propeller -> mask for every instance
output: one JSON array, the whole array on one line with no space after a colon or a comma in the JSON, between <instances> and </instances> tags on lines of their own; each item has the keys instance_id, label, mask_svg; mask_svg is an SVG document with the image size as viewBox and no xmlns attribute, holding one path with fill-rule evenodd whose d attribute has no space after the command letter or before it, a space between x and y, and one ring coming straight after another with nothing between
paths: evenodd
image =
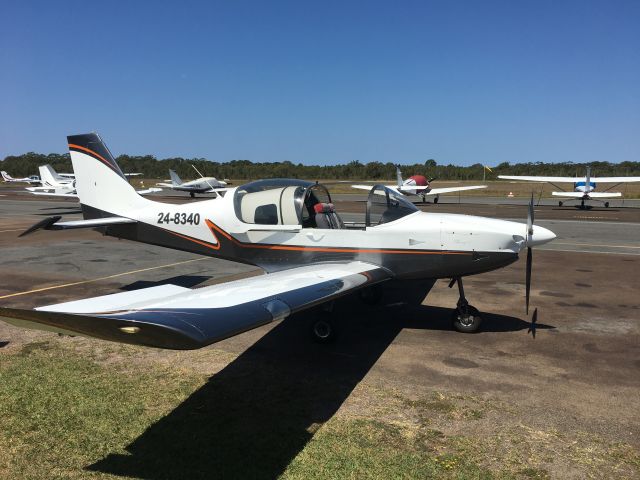
<instances>
[{"instance_id":1,"label":"propeller","mask_svg":"<svg viewBox=\"0 0 640 480\"><path fill-rule=\"evenodd\" d=\"M529 245L532 238L533 232L534 213L533 200L533 192L531 198L529 205L528 215L527 220L527 237L526 235L527 243L526 274L526 279L525 283L526 291L525 295L526 305L526 314L528 315L530 296L531 279L532 263L532 249Z\"/></svg>"},{"instance_id":2,"label":"propeller","mask_svg":"<svg viewBox=\"0 0 640 480\"><path fill-rule=\"evenodd\" d=\"M436 180L437 178L438 177L433 177L429 179L428 182L429 183L430 183Z\"/></svg>"}]
</instances>

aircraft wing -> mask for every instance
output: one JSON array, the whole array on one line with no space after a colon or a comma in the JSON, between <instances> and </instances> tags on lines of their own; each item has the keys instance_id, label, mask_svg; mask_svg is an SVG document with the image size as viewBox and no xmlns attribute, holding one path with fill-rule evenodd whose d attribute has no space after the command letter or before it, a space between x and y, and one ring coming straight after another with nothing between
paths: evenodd
<instances>
[{"instance_id":1,"label":"aircraft wing","mask_svg":"<svg viewBox=\"0 0 640 480\"><path fill-rule=\"evenodd\" d=\"M283 319L291 314L337 298L364 287L390 279L392 275L385 269L368 263L356 262L310 265L192 290L174 285L165 285L41 307L34 310L25 310L0 307L0 319L18 326L54 331L67 334L88 336L125 343L172 349L196 349L274 321Z\"/></svg>"},{"instance_id":2,"label":"aircraft wing","mask_svg":"<svg viewBox=\"0 0 640 480\"><path fill-rule=\"evenodd\" d=\"M448 193L454 193L454 192L470 190L487 188L487 185L481 185L477 186L462 186L454 187L432 188L428 193L427 191L426 196L438 195ZM403 190L404 192L404 187Z\"/></svg>"},{"instance_id":3,"label":"aircraft wing","mask_svg":"<svg viewBox=\"0 0 640 480\"><path fill-rule=\"evenodd\" d=\"M640 177L591 177L591 181L595 183L625 183L640 182Z\"/></svg>"},{"instance_id":4,"label":"aircraft wing","mask_svg":"<svg viewBox=\"0 0 640 480\"><path fill-rule=\"evenodd\" d=\"M587 179L584 177L564 177L542 176L513 176L499 175L498 178L503 179L511 180L528 181L543 182L562 183L573 183L583 181L583 182Z\"/></svg>"},{"instance_id":5,"label":"aircraft wing","mask_svg":"<svg viewBox=\"0 0 640 480\"><path fill-rule=\"evenodd\" d=\"M34 191L30 191L30 193L34 195L47 196L59 197L68 198L78 198L78 195L75 193L53 193Z\"/></svg>"}]
</instances>

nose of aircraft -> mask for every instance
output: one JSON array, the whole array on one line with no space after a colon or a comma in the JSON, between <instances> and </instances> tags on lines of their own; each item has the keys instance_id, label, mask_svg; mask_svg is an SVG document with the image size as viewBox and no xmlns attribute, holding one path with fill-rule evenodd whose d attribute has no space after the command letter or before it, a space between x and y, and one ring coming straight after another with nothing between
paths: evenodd
<instances>
[{"instance_id":1,"label":"nose of aircraft","mask_svg":"<svg viewBox=\"0 0 640 480\"><path fill-rule=\"evenodd\" d=\"M528 242L528 246L535 246L544 244L549 242L556 238L556 235L551 231L543 227L533 225L533 234L529 237Z\"/></svg>"}]
</instances>

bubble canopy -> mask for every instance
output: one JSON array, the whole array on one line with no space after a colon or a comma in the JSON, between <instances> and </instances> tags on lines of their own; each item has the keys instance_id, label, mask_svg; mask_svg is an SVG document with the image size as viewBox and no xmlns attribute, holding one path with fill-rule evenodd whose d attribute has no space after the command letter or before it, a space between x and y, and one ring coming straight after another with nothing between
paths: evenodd
<instances>
[{"instance_id":1,"label":"bubble canopy","mask_svg":"<svg viewBox=\"0 0 640 480\"><path fill-rule=\"evenodd\" d=\"M249 183L238 187L234 196L234 205L236 216L245 223L279 225L301 225L305 227L313 227L314 211L314 206L319 203L331 203L331 198L326 188L320 184L303 180L289 179L266 179Z\"/></svg>"},{"instance_id":2,"label":"bubble canopy","mask_svg":"<svg viewBox=\"0 0 640 480\"><path fill-rule=\"evenodd\" d=\"M322 184L296 179L266 179L252 182L238 187L234 195L234 207L236 215L243 223L269 225L300 225L304 228L317 228L316 217L318 204L331 204L331 197L326 187ZM366 203L365 226L372 227L391 222L418 211L416 207L399 193L392 190L383 185L373 185Z\"/></svg>"}]
</instances>

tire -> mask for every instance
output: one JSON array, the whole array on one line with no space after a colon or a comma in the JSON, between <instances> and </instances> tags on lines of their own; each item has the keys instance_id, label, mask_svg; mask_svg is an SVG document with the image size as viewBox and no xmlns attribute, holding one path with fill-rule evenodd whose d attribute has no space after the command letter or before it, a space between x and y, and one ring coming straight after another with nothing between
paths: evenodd
<instances>
[{"instance_id":1,"label":"tire","mask_svg":"<svg viewBox=\"0 0 640 480\"><path fill-rule=\"evenodd\" d=\"M452 311L452 323L455 330L462 333L474 333L478 331L482 321L479 311L474 306L467 306L467 311L466 315L462 315L457 308Z\"/></svg>"},{"instance_id":2,"label":"tire","mask_svg":"<svg viewBox=\"0 0 640 480\"><path fill-rule=\"evenodd\" d=\"M559 207L562 207L563 206L563 202L561 201L559 201L558 204Z\"/></svg>"},{"instance_id":3,"label":"tire","mask_svg":"<svg viewBox=\"0 0 640 480\"><path fill-rule=\"evenodd\" d=\"M320 317L313 321L311 325L311 334L314 341L321 344L326 344L331 343L336 340L337 335L336 330L332 323L329 319Z\"/></svg>"},{"instance_id":4,"label":"tire","mask_svg":"<svg viewBox=\"0 0 640 480\"><path fill-rule=\"evenodd\" d=\"M434 204L437 204L439 200L439 197L436 196L433 201Z\"/></svg>"},{"instance_id":5,"label":"tire","mask_svg":"<svg viewBox=\"0 0 640 480\"><path fill-rule=\"evenodd\" d=\"M605 202L604 204L605 208L609 208L609 202Z\"/></svg>"},{"instance_id":6,"label":"tire","mask_svg":"<svg viewBox=\"0 0 640 480\"><path fill-rule=\"evenodd\" d=\"M195 198L195 194L194 192L190 192L190 196L191 198Z\"/></svg>"}]
</instances>

